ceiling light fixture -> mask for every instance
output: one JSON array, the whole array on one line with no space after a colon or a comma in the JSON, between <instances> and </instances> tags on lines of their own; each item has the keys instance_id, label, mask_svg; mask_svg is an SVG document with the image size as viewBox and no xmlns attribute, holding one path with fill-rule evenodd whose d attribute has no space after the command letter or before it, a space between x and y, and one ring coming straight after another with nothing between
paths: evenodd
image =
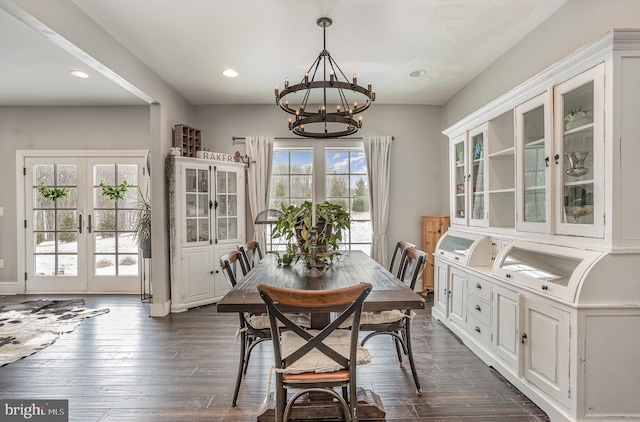
<instances>
[{"instance_id":1,"label":"ceiling light fixture","mask_svg":"<svg viewBox=\"0 0 640 422\"><path fill-rule=\"evenodd\" d=\"M280 92L276 84L275 89L276 102L281 109L295 117L289 119L289 129L295 134L303 137L316 138L335 138L355 134L362 125L362 115L356 121L353 116L368 109L376 96L371 83L365 88L357 84L357 77L355 72L350 82L326 48L326 28L332 24L332 20L327 17L322 17L316 20L317 25L323 28L323 49L303 77L300 83L290 86L288 78L285 78L284 90ZM345 91L352 91L358 94L358 98L362 98L364 102L358 105L358 101L351 103L347 100ZM299 105L295 107L289 106L289 98L294 99ZM312 111L307 108L309 104L312 108L315 104L319 105L317 111ZM335 107L335 112L329 112L328 107ZM298 98L293 97L298 92Z\"/></svg>"},{"instance_id":2,"label":"ceiling light fixture","mask_svg":"<svg viewBox=\"0 0 640 422\"><path fill-rule=\"evenodd\" d=\"M89 75L85 72L81 70L76 70L78 69L70 71L70 72L73 76L84 79L89 78Z\"/></svg>"},{"instance_id":3,"label":"ceiling light fixture","mask_svg":"<svg viewBox=\"0 0 640 422\"><path fill-rule=\"evenodd\" d=\"M230 78L234 78L238 76L238 72L234 70L229 68L230 69L224 69L222 72L223 75Z\"/></svg>"}]
</instances>

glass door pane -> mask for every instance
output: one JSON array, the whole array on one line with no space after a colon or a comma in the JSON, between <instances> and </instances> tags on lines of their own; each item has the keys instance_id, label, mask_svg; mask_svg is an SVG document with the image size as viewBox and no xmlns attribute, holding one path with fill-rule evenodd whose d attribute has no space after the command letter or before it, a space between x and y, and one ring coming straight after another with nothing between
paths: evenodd
<instances>
[{"instance_id":1,"label":"glass door pane","mask_svg":"<svg viewBox=\"0 0 640 422\"><path fill-rule=\"evenodd\" d=\"M594 82L590 81L578 87L562 94L564 122L562 148L564 156L562 162L562 178L564 209L562 216L562 223L590 225L594 224L594 169L593 165L594 137L593 103L594 93Z\"/></svg>"},{"instance_id":2,"label":"glass door pane","mask_svg":"<svg viewBox=\"0 0 640 422\"><path fill-rule=\"evenodd\" d=\"M32 198L33 232L33 265L31 269L34 276L74 277L78 276L78 233L80 224L77 201L78 195L78 183L77 164L39 164L33 166ZM58 198L47 195L53 192L58 194Z\"/></svg>"},{"instance_id":3,"label":"glass door pane","mask_svg":"<svg viewBox=\"0 0 640 422\"><path fill-rule=\"evenodd\" d=\"M186 235L185 239L186 243L205 242L210 242L210 226L209 181L209 170L205 169L185 168L185 215Z\"/></svg>"},{"instance_id":4,"label":"glass door pane","mask_svg":"<svg viewBox=\"0 0 640 422\"><path fill-rule=\"evenodd\" d=\"M485 144L486 138L484 129L480 133L470 134L471 162L471 182L469 188L472 194L471 199L471 220L486 220L485 209L486 194L485 189L485 153L486 149Z\"/></svg>"},{"instance_id":5,"label":"glass door pane","mask_svg":"<svg viewBox=\"0 0 640 422\"><path fill-rule=\"evenodd\" d=\"M524 113L522 117L523 163L523 181L524 213L523 218L525 222L533 222L542 223L546 222L546 164L545 160L546 154L545 123L545 115L544 104Z\"/></svg>"},{"instance_id":6,"label":"glass door pane","mask_svg":"<svg viewBox=\"0 0 640 422\"><path fill-rule=\"evenodd\" d=\"M454 199L454 213L453 217L459 219L466 219L466 167L465 140L465 136L463 135L460 140L454 143L453 148L453 158L455 161L453 173L454 183L454 191L452 196Z\"/></svg>"},{"instance_id":7,"label":"glass door pane","mask_svg":"<svg viewBox=\"0 0 640 422\"><path fill-rule=\"evenodd\" d=\"M221 170L216 170L216 192L217 210L216 214L217 226L217 240L220 241L238 239L238 188L237 173Z\"/></svg>"}]
</instances>

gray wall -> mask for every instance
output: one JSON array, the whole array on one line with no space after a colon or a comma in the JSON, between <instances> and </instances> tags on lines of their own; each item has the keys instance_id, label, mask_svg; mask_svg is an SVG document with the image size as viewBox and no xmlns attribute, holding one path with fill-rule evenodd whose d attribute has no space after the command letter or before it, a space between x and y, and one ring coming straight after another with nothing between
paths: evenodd
<instances>
[{"instance_id":1,"label":"gray wall","mask_svg":"<svg viewBox=\"0 0 640 422\"><path fill-rule=\"evenodd\" d=\"M441 141L440 128L440 106L385 105L374 104L364 115L363 127L355 136L391 135L395 137L392 150L392 172L390 184L390 206L387 236L388 248L392 247L398 239L402 239L417 244L421 244L421 215L439 215L447 209L440 199L446 189L446 180L442 180L442 163L440 158L447 145ZM263 135L278 137L293 137L287 127L288 116L275 105L263 105L245 106L195 106L194 125L202 131L203 146L215 152L234 153L237 149L244 155L245 145L232 145L232 136L242 137Z\"/></svg>"},{"instance_id":2,"label":"gray wall","mask_svg":"<svg viewBox=\"0 0 640 422\"><path fill-rule=\"evenodd\" d=\"M613 28L640 28L640 0L569 0L561 8L489 67L442 106L442 126L443 130L564 58L593 41Z\"/></svg>"}]
</instances>

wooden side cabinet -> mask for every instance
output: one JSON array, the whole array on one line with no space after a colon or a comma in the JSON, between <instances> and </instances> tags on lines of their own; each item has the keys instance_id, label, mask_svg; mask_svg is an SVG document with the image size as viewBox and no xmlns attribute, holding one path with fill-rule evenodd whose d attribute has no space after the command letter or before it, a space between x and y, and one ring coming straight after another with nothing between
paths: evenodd
<instances>
[{"instance_id":1,"label":"wooden side cabinet","mask_svg":"<svg viewBox=\"0 0 640 422\"><path fill-rule=\"evenodd\" d=\"M437 243L441 236L446 232L450 225L450 216L422 216L422 250L428 253L427 264L423 273L422 290L422 295L425 296L430 291L434 291L434 255Z\"/></svg>"}]
</instances>

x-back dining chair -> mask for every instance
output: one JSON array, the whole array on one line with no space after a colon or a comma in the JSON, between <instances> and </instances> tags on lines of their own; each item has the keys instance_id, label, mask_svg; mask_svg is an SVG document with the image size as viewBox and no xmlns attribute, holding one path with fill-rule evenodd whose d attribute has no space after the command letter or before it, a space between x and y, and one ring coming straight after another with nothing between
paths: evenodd
<instances>
[{"instance_id":1,"label":"x-back dining chair","mask_svg":"<svg viewBox=\"0 0 640 422\"><path fill-rule=\"evenodd\" d=\"M403 252L408 248L414 248L417 246L402 240L397 242L392 255L391 260L389 267L389 271L394 274L399 278L400 277L400 273L402 269L402 262ZM396 261L396 257L400 260L399 264L397 273L394 273L394 265Z\"/></svg>"},{"instance_id":2,"label":"x-back dining chair","mask_svg":"<svg viewBox=\"0 0 640 422\"><path fill-rule=\"evenodd\" d=\"M364 300L372 289L372 284L362 283L357 285L343 288L324 290L300 290L284 288L260 283L257 288L268 309L272 337L282 339L273 342L276 376L275 413L277 422L287 421L296 400L304 394L311 392L320 392L328 394L338 401L343 411L345 421L358 421L357 398L356 367L358 363L369 363L371 354L364 347L358 344L358 328ZM320 312L328 307L346 307L333 322L321 330L306 330L299 326L284 313L280 307L297 307L302 312ZM355 323L354 329L339 329L340 324L348 318L352 318ZM287 400L288 389L297 389L291 398ZM284 325L289 331L281 332L280 324ZM335 391L338 386L342 389L342 395Z\"/></svg>"},{"instance_id":3,"label":"x-back dining chair","mask_svg":"<svg viewBox=\"0 0 640 422\"><path fill-rule=\"evenodd\" d=\"M261 259L262 261L263 255L259 243L256 241L251 241L244 244L238 245L238 250L241 252L247 271L250 271Z\"/></svg>"},{"instance_id":4,"label":"x-back dining chair","mask_svg":"<svg viewBox=\"0 0 640 422\"><path fill-rule=\"evenodd\" d=\"M271 340L271 334L269 320L267 314L255 314L239 312L239 320L238 333L240 337L240 356L237 377L231 406L236 407L242 378L246 374L252 350L260 343L267 340ZM242 254L239 250L234 250L219 258L221 268L225 277L231 286L235 287L238 282L242 283L242 279L238 281L237 272L237 266L239 265L243 275L248 273ZM306 315L290 315L299 325L309 327L311 323L310 316Z\"/></svg>"},{"instance_id":5,"label":"x-back dining chair","mask_svg":"<svg viewBox=\"0 0 640 422\"><path fill-rule=\"evenodd\" d=\"M402 356L403 352L408 357L416 389L416 394L421 395L422 391L417 374L412 350L411 337L411 321L414 314L410 309L405 310L393 310L376 313L372 312L363 312L360 325L360 332L371 332L365 336L361 342L362 347L371 338L378 335L387 335L392 336L395 345L400 367L404 368ZM408 247L403 251L398 278L413 290L425 267L428 253L412 247Z\"/></svg>"}]
</instances>

